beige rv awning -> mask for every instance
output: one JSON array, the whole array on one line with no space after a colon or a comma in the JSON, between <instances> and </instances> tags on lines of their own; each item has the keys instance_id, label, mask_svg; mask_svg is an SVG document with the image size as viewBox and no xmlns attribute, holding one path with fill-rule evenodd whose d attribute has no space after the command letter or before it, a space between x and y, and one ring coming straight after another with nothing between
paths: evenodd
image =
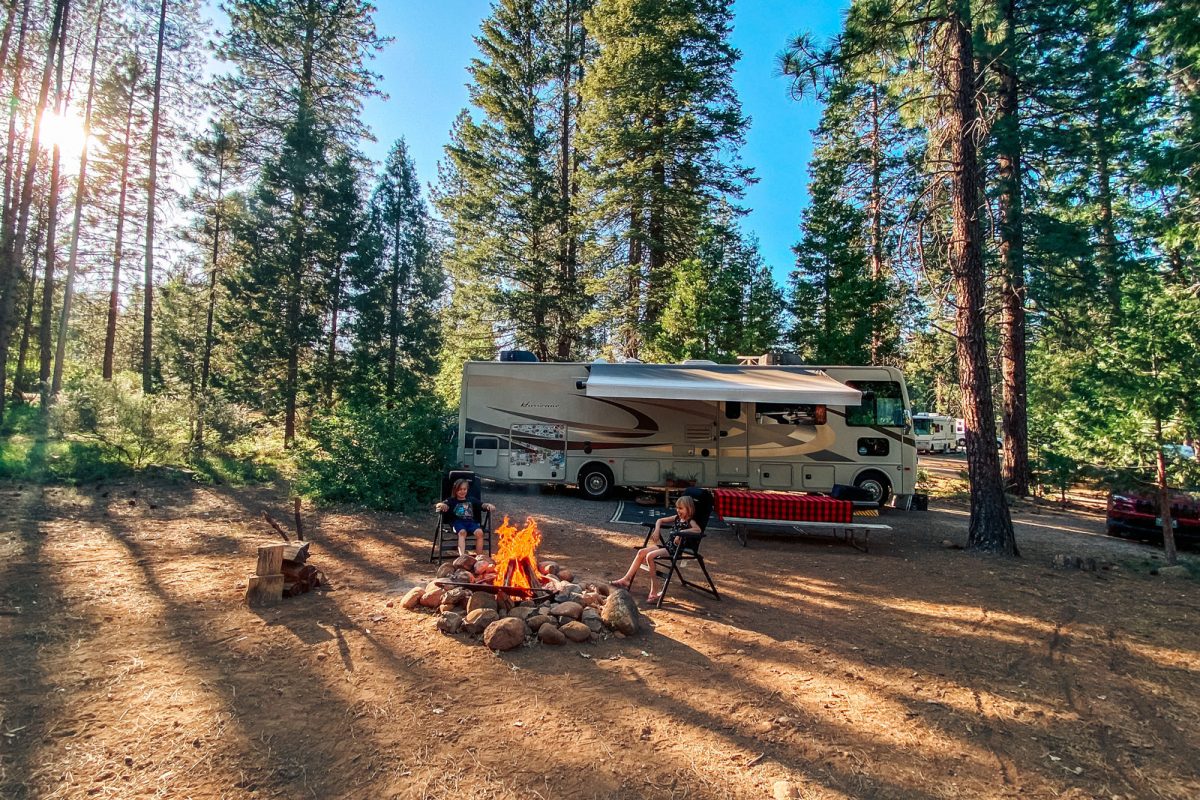
<instances>
[{"instance_id":1,"label":"beige rv awning","mask_svg":"<svg viewBox=\"0 0 1200 800\"><path fill-rule=\"evenodd\" d=\"M655 364L591 364L586 393L588 397L766 402L855 406L861 404L861 393L831 378L825 372L797 367L699 364L663 365Z\"/></svg>"}]
</instances>

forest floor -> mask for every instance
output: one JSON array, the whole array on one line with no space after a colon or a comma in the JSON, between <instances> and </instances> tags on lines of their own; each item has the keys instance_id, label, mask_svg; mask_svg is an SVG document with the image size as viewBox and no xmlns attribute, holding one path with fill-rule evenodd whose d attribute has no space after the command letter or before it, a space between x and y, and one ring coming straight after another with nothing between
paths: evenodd
<instances>
[{"instance_id":1,"label":"forest floor","mask_svg":"<svg viewBox=\"0 0 1200 800\"><path fill-rule=\"evenodd\" d=\"M1104 536L1101 516L1022 503L1014 513L1021 559L979 557L964 551L968 513L961 503L935 500L929 512L886 512L892 534L872 537L869 554L826 539L753 536L745 549L719 530L706 540L705 553L723 600L673 588L663 609L645 609L646 633L554 648L535 644L496 656L472 638L437 634L433 615L401 610L399 596L433 576L428 559L431 517L326 510L307 514L314 563L332 585L257 612L242 605L240 585L254 568L255 546L273 540L260 515L287 516L283 491L202 486L182 481L129 481L72 488L0 482L0 797L7 798L764 798L783 780L804 798L1200 798L1200 765L1192 748L1200 738L1200 558L1186 552L1191 576L1160 576L1158 549ZM515 488L488 494L516 522L535 515L544 534L541 555L570 567L585 581L617 578L641 541L641 528L608 522L616 505ZM1098 571L1052 569L1056 553L1097 558Z\"/></svg>"}]
</instances>

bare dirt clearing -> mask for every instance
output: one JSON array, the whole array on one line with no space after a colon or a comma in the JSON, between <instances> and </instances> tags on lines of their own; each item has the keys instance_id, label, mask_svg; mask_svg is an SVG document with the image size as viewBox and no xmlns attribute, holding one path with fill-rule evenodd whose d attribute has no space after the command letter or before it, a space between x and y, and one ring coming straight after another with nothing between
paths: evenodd
<instances>
[{"instance_id":1,"label":"bare dirt clearing","mask_svg":"<svg viewBox=\"0 0 1200 800\"><path fill-rule=\"evenodd\" d=\"M787 781L808 798L948 798L952 797L1193 798L1200 796L1200 773L1190 744L1200 739L1200 587L1194 579L1153 577L1154 549L1104 537L1102 519L1020 509L1020 561L979 558L941 544L965 541L966 509L951 505L882 519L896 529L864 554L824 539L753 537L746 549L718 531L704 549L724 600L674 589L665 608L645 611L651 633L559 648L532 645L498 657L465 636L440 636L431 617L387 605L434 573L427 560L432 517L330 512L309 515L312 557L333 585L257 613L242 606L237 586L254 567L254 546L272 539L257 519L265 508L279 516L287 508L283 494L162 482L71 488L0 485L0 798L147 797L237 798L582 797L611 798L770 797L776 781ZM614 504L514 490L489 494L505 513L536 516L544 533L542 553L592 580L619 576L641 539L640 528L608 523ZM1057 552L1096 557L1116 566L1093 573L1050 569Z\"/></svg>"}]
</instances>

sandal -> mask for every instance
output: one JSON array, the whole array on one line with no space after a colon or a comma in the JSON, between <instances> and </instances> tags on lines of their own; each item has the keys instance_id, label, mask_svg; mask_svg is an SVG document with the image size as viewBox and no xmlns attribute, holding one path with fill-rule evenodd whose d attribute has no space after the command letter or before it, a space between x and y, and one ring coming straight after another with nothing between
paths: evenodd
<instances>
[{"instance_id":1,"label":"sandal","mask_svg":"<svg viewBox=\"0 0 1200 800\"><path fill-rule=\"evenodd\" d=\"M622 578L610 582L610 585L615 586L622 588L629 589L632 581Z\"/></svg>"},{"instance_id":2,"label":"sandal","mask_svg":"<svg viewBox=\"0 0 1200 800\"><path fill-rule=\"evenodd\" d=\"M661 592L657 593L652 593L648 594L646 600L648 604L652 604L656 603L660 600L662 596Z\"/></svg>"}]
</instances>

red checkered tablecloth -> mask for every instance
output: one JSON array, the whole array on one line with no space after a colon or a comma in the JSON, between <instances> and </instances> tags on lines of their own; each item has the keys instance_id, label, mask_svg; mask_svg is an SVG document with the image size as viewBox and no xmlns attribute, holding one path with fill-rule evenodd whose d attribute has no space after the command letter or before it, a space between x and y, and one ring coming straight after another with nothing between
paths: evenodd
<instances>
[{"instance_id":1,"label":"red checkered tablecloth","mask_svg":"<svg viewBox=\"0 0 1200 800\"><path fill-rule=\"evenodd\" d=\"M749 519L795 521L851 523L854 507L852 502L824 496L728 489L715 489L713 493L718 516Z\"/></svg>"}]
</instances>

